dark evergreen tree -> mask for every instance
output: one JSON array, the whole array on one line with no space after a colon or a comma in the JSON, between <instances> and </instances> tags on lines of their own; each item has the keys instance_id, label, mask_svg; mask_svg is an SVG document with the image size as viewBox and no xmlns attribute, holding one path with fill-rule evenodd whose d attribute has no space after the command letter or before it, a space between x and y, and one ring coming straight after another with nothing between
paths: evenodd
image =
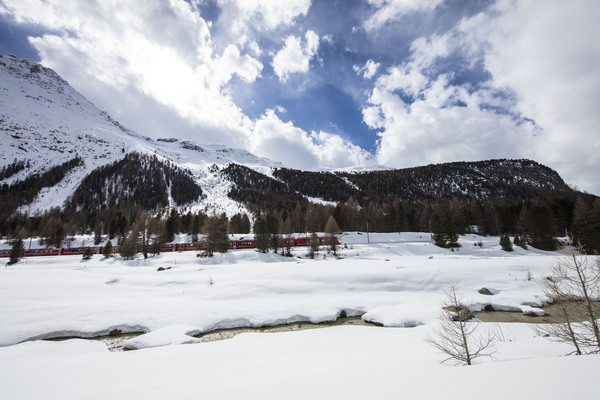
<instances>
[{"instance_id":1,"label":"dark evergreen tree","mask_svg":"<svg viewBox=\"0 0 600 400\"><path fill-rule=\"evenodd\" d=\"M276 254L280 246L281 236L279 232L279 220L276 216L272 215L268 215L266 219L268 233L269 235L269 242L271 247Z\"/></svg>"},{"instance_id":2,"label":"dark evergreen tree","mask_svg":"<svg viewBox=\"0 0 600 400\"><path fill-rule=\"evenodd\" d=\"M85 248L84 253L82 256L83 260L87 260L91 259L93 255L93 251L92 250L89 246Z\"/></svg>"},{"instance_id":3,"label":"dark evergreen tree","mask_svg":"<svg viewBox=\"0 0 600 400\"><path fill-rule=\"evenodd\" d=\"M588 252L600 252L600 198L590 199L579 197L576 202L573 216L572 229L574 235Z\"/></svg>"},{"instance_id":4,"label":"dark evergreen tree","mask_svg":"<svg viewBox=\"0 0 600 400\"><path fill-rule=\"evenodd\" d=\"M112 256L113 248L111 241L109 239L103 249L103 254L105 258L108 258Z\"/></svg>"},{"instance_id":5,"label":"dark evergreen tree","mask_svg":"<svg viewBox=\"0 0 600 400\"><path fill-rule=\"evenodd\" d=\"M270 239L270 235L267 223L265 219L256 219L254 226L254 233L255 247L259 252L265 253L268 251Z\"/></svg>"},{"instance_id":6,"label":"dark evergreen tree","mask_svg":"<svg viewBox=\"0 0 600 400\"><path fill-rule=\"evenodd\" d=\"M448 241L447 233L445 231L443 222L442 217L439 212L433 212L430 216L429 228L431 235L433 241L436 246L441 247L447 247Z\"/></svg>"},{"instance_id":7,"label":"dark evergreen tree","mask_svg":"<svg viewBox=\"0 0 600 400\"><path fill-rule=\"evenodd\" d=\"M166 221L165 227L167 236L167 242L172 242L175 238L175 234L178 233L179 225L179 216L177 210L173 208L170 213Z\"/></svg>"},{"instance_id":8,"label":"dark evergreen tree","mask_svg":"<svg viewBox=\"0 0 600 400\"><path fill-rule=\"evenodd\" d=\"M533 247L544 250L554 250L555 248L554 234L555 228L553 216L551 209L546 204L539 204L530 206L530 214L528 224L528 231L530 243Z\"/></svg>"},{"instance_id":9,"label":"dark evergreen tree","mask_svg":"<svg viewBox=\"0 0 600 400\"><path fill-rule=\"evenodd\" d=\"M18 238L13 241L8 264L11 265L17 263L24 255L24 249L23 240L19 238Z\"/></svg>"},{"instance_id":10,"label":"dark evergreen tree","mask_svg":"<svg viewBox=\"0 0 600 400\"><path fill-rule=\"evenodd\" d=\"M516 245L526 250L528 249L527 241L526 237L520 235L516 235L513 242Z\"/></svg>"},{"instance_id":11,"label":"dark evergreen tree","mask_svg":"<svg viewBox=\"0 0 600 400\"><path fill-rule=\"evenodd\" d=\"M502 234L500 238L500 244L502 248L502 250L509 252L512 252L513 250L513 246L509 236L506 232L505 234Z\"/></svg>"}]
</instances>

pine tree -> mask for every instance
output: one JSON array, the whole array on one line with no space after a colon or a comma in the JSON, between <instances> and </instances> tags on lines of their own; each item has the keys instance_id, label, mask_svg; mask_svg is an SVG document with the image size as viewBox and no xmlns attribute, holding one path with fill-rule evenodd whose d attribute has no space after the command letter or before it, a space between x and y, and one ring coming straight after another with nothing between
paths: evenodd
<instances>
[{"instance_id":1,"label":"pine tree","mask_svg":"<svg viewBox=\"0 0 600 400\"><path fill-rule=\"evenodd\" d=\"M572 230L578 241L590 252L596 251L600 251L600 199L596 198L592 203L581 197L576 200L573 216Z\"/></svg>"},{"instance_id":2,"label":"pine tree","mask_svg":"<svg viewBox=\"0 0 600 400\"><path fill-rule=\"evenodd\" d=\"M443 223L442 218L438 212L432 212L430 216L429 227L431 234L432 239L435 245L439 247L447 247L448 241L447 235L445 231Z\"/></svg>"},{"instance_id":3,"label":"pine tree","mask_svg":"<svg viewBox=\"0 0 600 400\"><path fill-rule=\"evenodd\" d=\"M176 209L172 209L168 218L165 225L167 237L167 242L171 242L175 239L175 235L178 231L179 227L179 217L178 213Z\"/></svg>"},{"instance_id":4,"label":"pine tree","mask_svg":"<svg viewBox=\"0 0 600 400\"><path fill-rule=\"evenodd\" d=\"M269 241L270 245L275 253L277 253L281 242L281 236L279 232L279 222L278 218L272 215L268 215L266 219L267 227L269 235Z\"/></svg>"},{"instance_id":5,"label":"pine tree","mask_svg":"<svg viewBox=\"0 0 600 400\"><path fill-rule=\"evenodd\" d=\"M513 246L510 240L510 238L508 234L506 233L504 234L502 234L500 238L500 244L502 248L502 250L509 252L512 252L513 250Z\"/></svg>"},{"instance_id":6,"label":"pine tree","mask_svg":"<svg viewBox=\"0 0 600 400\"><path fill-rule=\"evenodd\" d=\"M269 245L270 235L269 235L267 223L265 219L256 219L254 226L254 231L255 247L259 252L265 253L268 251Z\"/></svg>"},{"instance_id":7,"label":"pine tree","mask_svg":"<svg viewBox=\"0 0 600 400\"><path fill-rule=\"evenodd\" d=\"M10 258L8 264L9 265L11 265L17 263L24 255L24 249L23 240L19 238L15 240L14 239L12 246L10 254Z\"/></svg>"},{"instance_id":8,"label":"pine tree","mask_svg":"<svg viewBox=\"0 0 600 400\"><path fill-rule=\"evenodd\" d=\"M88 246L87 248L86 246L84 253L82 257L84 260L88 260L92 258L93 254L92 248Z\"/></svg>"},{"instance_id":9,"label":"pine tree","mask_svg":"<svg viewBox=\"0 0 600 400\"><path fill-rule=\"evenodd\" d=\"M111 241L109 240L106 245L105 245L103 250L103 254L105 258L108 258L112 256L113 247Z\"/></svg>"},{"instance_id":10,"label":"pine tree","mask_svg":"<svg viewBox=\"0 0 600 400\"><path fill-rule=\"evenodd\" d=\"M555 245L553 234L555 229L553 211L546 205L533 205L530 209L529 227L528 231L531 245L539 249L546 250L555 250Z\"/></svg>"}]
</instances>

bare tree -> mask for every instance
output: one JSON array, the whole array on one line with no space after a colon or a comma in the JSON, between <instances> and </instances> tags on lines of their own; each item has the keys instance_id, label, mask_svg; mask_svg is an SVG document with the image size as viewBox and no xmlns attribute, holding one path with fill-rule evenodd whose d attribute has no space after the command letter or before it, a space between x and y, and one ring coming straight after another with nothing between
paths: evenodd
<instances>
[{"instance_id":1,"label":"bare tree","mask_svg":"<svg viewBox=\"0 0 600 400\"><path fill-rule=\"evenodd\" d=\"M547 335L556 340L573 344L575 354L592 353L600 353L600 331L598 321L600 317L597 304L600 296L600 258L589 258L580 242L574 242L571 236L563 249L563 254L557 258L552 270L552 275L545 280L545 293L552 303L556 303L559 307L565 322L560 324L538 326L536 331L541 334Z\"/></svg>"},{"instance_id":2,"label":"bare tree","mask_svg":"<svg viewBox=\"0 0 600 400\"><path fill-rule=\"evenodd\" d=\"M324 230L327 235L329 243L329 250L333 252L334 256L337 256L338 235L342 233L333 215L330 216L326 224L325 230Z\"/></svg>"},{"instance_id":3,"label":"bare tree","mask_svg":"<svg viewBox=\"0 0 600 400\"><path fill-rule=\"evenodd\" d=\"M481 336L476 332L479 323L470 320L472 315L468 308L461 304L461 298L457 293L457 289L455 285L451 285L450 289L445 292L445 298L443 302L443 310L440 316L440 325L433 331L432 335L427 336L426 341L439 350L449 356L441 362L453 360L459 364L470 365L474 359L485 356L491 357L494 352L493 346L495 341L495 337L492 333L488 332L487 336Z\"/></svg>"},{"instance_id":4,"label":"bare tree","mask_svg":"<svg viewBox=\"0 0 600 400\"><path fill-rule=\"evenodd\" d=\"M224 215L207 217L205 220L202 230L206 237L206 248L205 255L211 257L215 251L223 253L227 252L229 244L227 233L227 220L224 214Z\"/></svg>"}]
</instances>

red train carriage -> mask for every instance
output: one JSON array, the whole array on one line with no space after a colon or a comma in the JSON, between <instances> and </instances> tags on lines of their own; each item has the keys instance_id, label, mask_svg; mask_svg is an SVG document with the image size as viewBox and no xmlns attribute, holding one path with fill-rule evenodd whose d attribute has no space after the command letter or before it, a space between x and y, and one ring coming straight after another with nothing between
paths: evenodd
<instances>
[{"instance_id":1,"label":"red train carriage","mask_svg":"<svg viewBox=\"0 0 600 400\"><path fill-rule=\"evenodd\" d=\"M68 248L64 248L60 249L60 254L63 255L82 255L86 252L84 251L90 246L85 246L87 247ZM101 247L90 247L92 251L92 254L99 254L101 253L103 248Z\"/></svg>"},{"instance_id":2,"label":"red train carriage","mask_svg":"<svg viewBox=\"0 0 600 400\"><path fill-rule=\"evenodd\" d=\"M280 247L294 247L296 244L296 239L290 238L284 238L280 240Z\"/></svg>"},{"instance_id":3,"label":"red train carriage","mask_svg":"<svg viewBox=\"0 0 600 400\"><path fill-rule=\"evenodd\" d=\"M26 250L24 251L24 255L25 257L38 256L54 256L61 255L61 249L29 249L31 250Z\"/></svg>"},{"instance_id":4,"label":"red train carriage","mask_svg":"<svg viewBox=\"0 0 600 400\"><path fill-rule=\"evenodd\" d=\"M233 240L235 241L230 241L230 245L229 248L231 249L235 249L254 248L255 244L254 240Z\"/></svg>"},{"instance_id":5,"label":"red train carriage","mask_svg":"<svg viewBox=\"0 0 600 400\"><path fill-rule=\"evenodd\" d=\"M309 246L311 238L309 237L302 237L304 238L300 238L296 239L296 246Z\"/></svg>"},{"instance_id":6,"label":"red train carriage","mask_svg":"<svg viewBox=\"0 0 600 400\"><path fill-rule=\"evenodd\" d=\"M160 248L160 252L172 252L176 250L176 246L178 245L172 244L165 244L167 245L162 245Z\"/></svg>"},{"instance_id":7,"label":"red train carriage","mask_svg":"<svg viewBox=\"0 0 600 400\"><path fill-rule=\"evenodd\" d=\"M322 245L330 245L334 243L339 246L339 242L337 238L335 237L329 236L325 236L327 237L319 237L319 244Z\"/></svg>"},{"instance_id":8,"label":"red train carriage","mask_svg":"<svg viewBox=\"0 0 600 400\"><path fill-rule=\"evenodd\" d=\"M87 247L78 247L74 248L48 249L35 249L25 250L24 257L39 256L77 255L83 255ZM181 244L168 244L162 245L160 251L163 252L186 251L194 251L205 250L206 246L201 243L185 243ZM287 238L280 239L280 247L293 246L310 246L311 237L303 237L295 239ZM255 240L233 240L229 242L229 249L244 249L255 248ZM333 239L339 245L338 239L334 237L326 237L318 237L319 245L331 245ZM11 249L0 250L0 258L5 258L10 256ZM90 247L93 254L102 254L104 247ZM119 246L114 246L112 250L112 254L119 254Z\"/></svg>"},{"instance_id":9,"label":"red train carriage","mask_svg":"<svg viewBox=\"0 0 600 400\"><path fill-rule=\"evenodd\" d=\"M199 243L185 243L181 244L177 244L176 247L176 251L191 251L204 250L205 248Z\"/></svg>"}]
</instances>

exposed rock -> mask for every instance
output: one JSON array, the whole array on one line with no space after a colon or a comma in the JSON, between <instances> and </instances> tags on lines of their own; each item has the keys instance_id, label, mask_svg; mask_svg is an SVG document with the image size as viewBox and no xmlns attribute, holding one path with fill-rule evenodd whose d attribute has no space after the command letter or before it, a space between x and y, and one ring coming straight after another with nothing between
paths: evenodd
<instances>
[{"instance_id":1,"label":"exposed rock","mask_svg":"<svg viewBox=\"0 0 600 400\"><path fill-rule=\"evenodd\" d=\"M495 294L487 288L485 288L485 287L479 290L478 289L478 293L485 295L489 295L491 296Z\"/></svg>"},{"instance_id":2,"label":"exposed rock","mask_svg":"<svg viewBox=\"0 0 600 400\"><path fill-rule=\"evenodd\" d=\"M442 308L454 314L452 317L453 322L454 321L466 321L471 319L474 318L474 315L468 307L462 306L457 307L451 306L447 306L449 307L444 307Z\"/></svg>"}]
</instances>

